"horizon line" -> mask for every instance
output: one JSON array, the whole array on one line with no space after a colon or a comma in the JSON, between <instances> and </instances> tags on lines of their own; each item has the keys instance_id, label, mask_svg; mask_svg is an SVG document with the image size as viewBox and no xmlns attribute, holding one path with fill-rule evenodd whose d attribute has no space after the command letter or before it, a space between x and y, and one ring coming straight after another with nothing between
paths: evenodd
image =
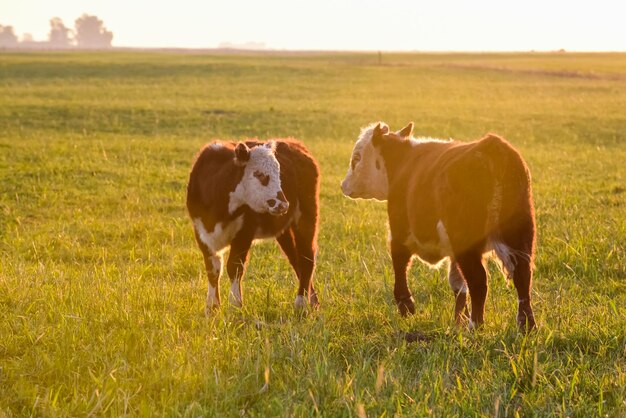
<instances>
[{"instance_id":1,"label":"horizon line","mask_svg":"<svg viewBox=\"0 0 626 418\"><path fill-rule=\"evenodd\" d=\"M48 41L33 41L32 44L18 45L14 47L0 47L0 52L15 51L75 51L79 52L96 51L127 51L182 52L186 51L193 52L239 52L262 53L345 53L366 54L370 53L427 54L486 54L490 53L501 54L521 53L554 54L563 54L574 53L578 54L593 53L602 53L617 54L626 53L626 50L603 50L551 49L513 49L457 50L400 49L396 50L392 49L298 49L264 47L260 48L230 47L191 47L169 46L114 46L102 48L92 48L73 46L58 47L45 45Z\"/></svg>"}]
</instances>

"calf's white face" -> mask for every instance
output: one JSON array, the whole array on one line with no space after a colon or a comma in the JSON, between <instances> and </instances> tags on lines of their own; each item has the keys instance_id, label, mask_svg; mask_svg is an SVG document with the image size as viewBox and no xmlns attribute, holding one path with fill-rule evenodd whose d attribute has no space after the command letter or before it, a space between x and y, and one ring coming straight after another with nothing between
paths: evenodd
<instances>
[{"instance_id":1,"label":"calf's white face","mask_svg":"<svg viewBox=\"0 0 626 418\"><path fill-rule=\"evenodd\" d=\"M229 209L231 213L244 204L248 205L254 211L260 213L268 213L278 216L286 213L289 205L281 187L280 172L280 165L275 155L276 143L272 141L265 144L249 148L243 143L238 144L235 151L235 163L244 167L244 173L241 181L230 195Z\"/></svg>"},{"instance_id":2,"label":"calf's white face","mask_svg":"<svg viewBox=\"0 0 626 418\"><path fill-rule=\"evenodd\" d=\"M373 124L363 129L354 147L347 175L341 185L342 191L344 195L351 198L374 199L383 201L387 199L388 191L388 180L387 173L381 153L372 143L372 137L376 129L378 129L377 133L382 134L388 133L389 129L387 125L380 123L378 124Z\"/></svg>"}]
</instances>

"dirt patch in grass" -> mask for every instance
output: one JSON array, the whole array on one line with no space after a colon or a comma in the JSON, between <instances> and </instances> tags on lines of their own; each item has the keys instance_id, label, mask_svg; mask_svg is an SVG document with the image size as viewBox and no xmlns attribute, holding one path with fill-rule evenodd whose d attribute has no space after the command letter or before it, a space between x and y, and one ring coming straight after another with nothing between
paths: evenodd
<instances>
[{"instance_id":1,"label":"dirt patch in grass","mask_svg":"<svg viewBox=\"0 0 626 418\"><path fill-rule=\"evenodd\" d=\"M517 69L508 67L470 64L442 64L441 67L455 69L467 69L500 72L514 74L534 75L564 78L572 78L594 80L604 80L619 81L626 80L626 74L615 74L587 72L576 71L560 70L523 69Z\"/></svg>"}]
</instances>

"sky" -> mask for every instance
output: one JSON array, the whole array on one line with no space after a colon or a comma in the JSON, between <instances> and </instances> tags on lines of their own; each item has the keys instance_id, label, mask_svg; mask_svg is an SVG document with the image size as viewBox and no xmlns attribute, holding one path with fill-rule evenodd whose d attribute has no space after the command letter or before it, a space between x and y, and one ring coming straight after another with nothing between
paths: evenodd
<instances>
[{"instance_id":1,"label":"sky","mask_svg":"<svg viewBox=\"0 0 626 418\"><path fill-rule=\"evenodd\" d=\"M385 1L363 0L221 0L183 0L171 1L147 0L0 0L0 24L13 26L18 38L27 32L37 40L46 40L51 17L60 17L68 27L73 27L76 19L84 13L96 15L104 21L104 26L114 34L113 46L138 47L216 48L222 43L241 44L252 42L265 44L266 48L298 50L473 51L549 51L563 49L570 51L626 51L626 0L527 0L523 1L491 0L391 0Z\"/></svg>"}]
</instances>

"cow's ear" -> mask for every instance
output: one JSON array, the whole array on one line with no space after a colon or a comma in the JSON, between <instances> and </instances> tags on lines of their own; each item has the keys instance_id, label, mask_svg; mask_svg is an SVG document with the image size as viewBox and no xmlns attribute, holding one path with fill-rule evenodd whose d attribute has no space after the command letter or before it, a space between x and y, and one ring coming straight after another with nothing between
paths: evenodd
<instances>
[{"instance_id":1,"label":"cow's ear","mask_svg":"<svg viewBox=\"0 0 626 418\"><path fill-rule=\"evenodd\" d=\"M237 165L244 166L246 165L250 158L250 151L248 147L245 143L240 143L236 146L235 151L235 162Z\"/></svg>"},{"instance_id":2,"label":"cow's ear","mask_svg":"<svg viewBox=\"0 0 626 418\"><path fill-rule=\"evenodd\" d=\"M379 122L375 127L372 134L372 143L375 147L379 146L383 138L383 135L385 135L389 132L389 128L386 124L382 123Z\"/></svg>"},{"instance_id":3,"label":"cow's ear","mask_svg":"<svg viewBox=\"0 0 626 418\"><path fill-rule=\"evenodd\" d=\"M396 132L397 135L403 138L406 138L412 135L414 125L413 122L409 122L409 124L400 130Z\"/></svg>"}]
</instances>

